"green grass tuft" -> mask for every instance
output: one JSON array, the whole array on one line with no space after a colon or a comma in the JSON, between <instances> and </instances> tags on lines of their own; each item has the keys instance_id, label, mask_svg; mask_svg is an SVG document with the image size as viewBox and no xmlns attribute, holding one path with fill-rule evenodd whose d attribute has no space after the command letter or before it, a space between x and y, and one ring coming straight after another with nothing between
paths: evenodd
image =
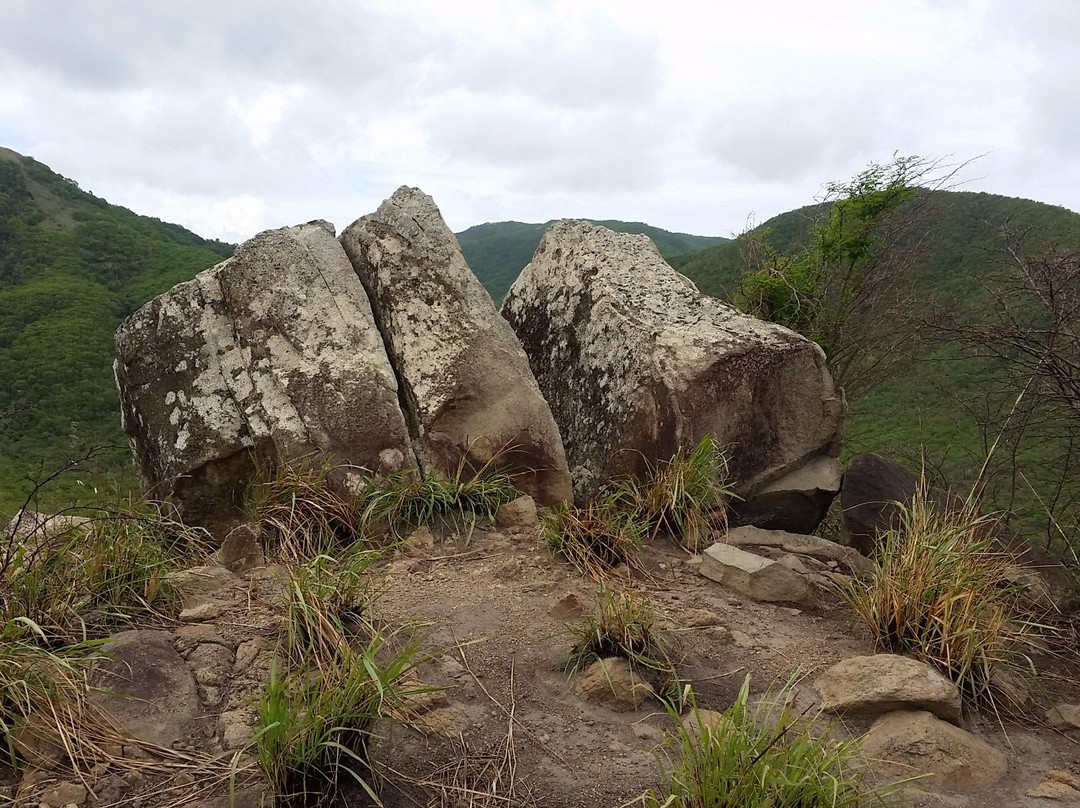
<instances>
[{"instance_id":1,"label":"green grass tuft","mask_svg":"<svg viewBox=\"0 0 1080 808\"><path fill-rule=\"evenodd\" d=\"M619 565L626 565L627 570L640 568L639 552L647 536L645 526L611 500L592 503L582 508L575 508L565 503L550 510L543 517L541 523L541 537L554 555L563 557L585 574L597 581L606 580Z\"/></svg>"},{"instance_id":2,"label":"green grass tuft","mask_svg":"<svg viewBox=\"0 0 1080 808\"><path fill-rule=\"evenodd\" d=\"M832 738L832 727L794 713L790 705L789 687L752 705L747 676L734 703L724 714L723 720L714 723L703 719L691 695L693 722L672 713L680 728L664 739L669 768L664 794L649 793L641 799L645 808L747 808L751 806L787 806L791 808L858 808L896 804L890 799L900 784L873 789L864 784L865 766L858 753L858 741L840 741Z\"/></svg>"},{"instance_id":3,"label":"green grass tuft","mask_svg":"<svg viewBox=\"0 0 1080 808\"><path fill-rule=\"evenodd\" d=\"M566 629L575 643L563 664L565 672L570 676L576 675L594 662L609 657L623 657L629 662L632 672L639 678L649 683L662 700L673 705L681 705L682 685L668 648L666 637L659 627L655 605L648 599L630 592L615 592L602 584L597 595L596 613L585 616L579 624L567 624Z\"/></svg>"}]
</instances>

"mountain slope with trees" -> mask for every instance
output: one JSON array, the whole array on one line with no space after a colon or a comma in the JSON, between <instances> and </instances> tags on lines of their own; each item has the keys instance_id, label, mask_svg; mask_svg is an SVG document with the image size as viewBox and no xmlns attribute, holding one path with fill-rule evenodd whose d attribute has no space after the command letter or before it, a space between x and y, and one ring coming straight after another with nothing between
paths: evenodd
<instances>
[{"instance_id":1,"label":"mountain slope with trees","mask_svg":"<svg viewBox=\"0 0 1080 808\"><path fill-rule=\"evenodd\" d=\"M543 233L551 223L524 223L511 221L478 225L456 234L463 253L471 268L497 302L502 299L520 272L531 259ZM723 237L701 236L671 232L639 222L627 222L612 220L589 220L618 232L644 234L650 237L662 255L669 260L677 256L692 253L731 241Z\"/></svg>"},{"instance_id":2,"label":"mountain slope with trees","mask_svg":"<svg viewBox=\"0 0 1080 808\"><path fill-rule=\"evenodd\" d=\"M132 213L81 190L75 181L59 176L34 159L0 148L0 380L0 511L10 511L28 491L26 477L54 467L70 452L78 452L87 445L121 445L117 399L112 377L113 333L120 321L150 298L230 255L233 246L200 238L182 227ZM123 448L109 466L126 476L131 465Z\"/></svg>"}]
</instances>

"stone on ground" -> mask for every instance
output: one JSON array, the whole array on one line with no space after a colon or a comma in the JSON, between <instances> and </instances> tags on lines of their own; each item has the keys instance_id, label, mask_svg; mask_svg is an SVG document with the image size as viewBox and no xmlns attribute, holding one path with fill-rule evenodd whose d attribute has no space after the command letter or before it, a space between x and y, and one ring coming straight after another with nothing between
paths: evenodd
<instances>
[{"instance_id":1,"label":"stone on ground","mask_svg":"<svg viewBox=\"0 0 1080 808\"><path fill-rule=\"evenodd\" d=\"M775 548L791 554L806 556L823 561L834 561L845 566L852 573L861 574L869 571L874 566L867 558L853 548L844 546L817 536L800 534L777 530L768 530L748 525L730 529L724 537L724 542L740 548L763 547Z\"/></svg>"},{"instance_id":2,"label":"stone on ground","mask_svg":"<svg viewBox=\"0 0 1080 808\"><path fill-rule=\"evenodd\" d=\"M773 560L761 557L724 543L715 543L703 552L699 570L702 575L733 591L758 601L771 602L787 602L809 605L815 602L814 588L802 575Z\"/></svg>"},{"instance_id":3,"label":"stone on ground","mask_svg":"<svg viewBox=\"0 0 1080 808\"><path fill-rule=\"evenodd\" d=\"M496 515L496 525L501 528L529 528L536 527L538 523L538 514L536 504L532 497L524 495L500 507Z\"/></svg>"},{"instance_id":4,"label":"stone on ground","mask_svg":"<svg viewBox=\"0 0 1080 808\"><path fill-rule=\"evenodd\" d=\"M1069 804L1080 802L1080 778L1070 772L1062 770L1051 770L1044 773L1041 782L1027 792L1028 797L1058 801L1065 801Z\"/></svg>"},{"instance_id":5,"label":"stone on ground","mask_svg":"<svg viewBox=\"0 0 1080 808\"><path fill-rule=\"evenodd\" d=\"M866 555L872 555L876 550L882 535L888 531L899 527L899 509L896 503L909 504L916 491L919 479L902 465L875 453L861 453L851 457L845 469L840 497L841 501L843 534L843 541Z\"/></svg>"},{"instance_id":6,"label":"stone on ground","mask_svg":"<svg viewBox=\"0 0 1080 808\"><path fill-rule=\"evenodd\" d=\"M838 713L883 713L898 710L924 710L953 723L959 723L961 716L961 695L956 685L930 666L920 661L892 654L877 654L850 658L833 665L817 678L814 685L820 697L822 708Z\"/></svg>"},{"instance_id":7,"label":"stone on ground","mask_svg":"<svg viewBox=\"0 0 1080 808\"><path fill-rule=\"evenodd\" d=\"M159 499L171 493L185 522L210 527L220 538L243 519L239 509L243 489L256 470L256 457L273 461L311 455L326 456L370 470L386 472L413 465L408 433L398 400L398 386L363 287L328 222L313 223L263 232L238 247L232 257L149 302L123 322L117 332L115 372L125 430L129 436L144 489Z\"/></svg>"},{"instance_id":8,"label":"stone on ground","mask_svg":"<svg viewBox=\"0 0 1080 808\"><path fill-rule=\"evenodd\" d=\"M91 674L91 684L96 689L92 697L129 732L140 740L167 748L175 741L183 737L186 725L201 714L198 692L195 680L185 660L174 650L169 632L160 631L126 631L113 636L101 649L102 658L95 661Z\"/></svg>"},{"instance_id":9,"label":"stone on ground","mask_svg":"<svg viewBox=\"0 0 1080 808\"><path fill-rule=\"evenodd\" d=\"M614 475L643 473L646 461L668 460L679 450L689 450L707 433L730 452L730 474L739 494L746 496L789 473L816 455L837 453L844 411L843 396L827 372L823 353L814 343L778 325L762 322L698 291L694 284L666 263L646 236L617 233L586 222L567 220L549 226L533 258L507 294L501 311L517 333L560 428L578 499L591 499Z\"/></svg>"},{"instance_id":10,"label":"stone on ground","mask_svg":"<svg viewBox=\"0 0 1080 808\"><path fill-rule=\"evenodd\" d=\"M1051 726L1057 729L1075 732L1080 730L1080 705L1070 704L1059 704L1046 711L1046 717Z\"/></svg>"},{"instance_id":11,"label":"stone on ground","mask_svg":"<svg viewBox=\"0 0 1080 808\"><path fill-rule=\"evenodd\" d=\"M340 239L370 299L391 360L401 382L413 438L426 467L451 474L463 458L478 466L494 458L498 466L515 472L515 484L545 505L554 504L571 498L570 479L559 431L529 367L529 361L510 327L499 315L488 293L467 265L456 240L430 196L415 188L401 187L374 212L351 224Z\"/></svg>"},{"instance_id":12,"label":"stone on ground","mask_svg":"<svg viewBox=\"0 0 1080 808\"><path fill-rule=\"evenodd\" d=\"M214 554L213 559L215 563L239 575L265 565L266 561L263 549L260 525L256 523L244 523L230 531L222 544Z\"/></svg>"},{"instance_id":13,"label":"stone on ground","mask_svg":"<svg viewBox=\"0 0 1080 808\"><path fill-rule=\"evenodd\" d=\"M900 779L929 773L928 783L952 789L971 790L983 788L999 780L1009 768L1004 754L972 734L925 711L898 711L886 715L876 721L864 738L860 753L882 774Z\"/></svg>"},{"instance_id":14,"label":"stone on ground","mask_svg":"<svg viewBox=\"0 0 1080 808\"><path fill-rule=\"evenodd\" d=\"M820 454L798 468L762 488L744 500L732 502L732 520L737 524L807 535L815 530L824 518L841 487L841 467L838 458Z\"/></svg>"},{"instance_id":15,"label":"stone on ground","mask_svg":"<svg viewBox=\"0 0 1080 808\"><path fill-rule=\"evenodd\" d=\"M32 543L43 539L60 537L91 522L90 518L60 514L48 514L22 509L13 516L0 534L5 539L17 542L24 542L30 539Z\"/></svg>"},{"instance_id":16,"label":"stone on ground","mask_svg":"<svg viewBox=\"0 0 1080 808\"><path fill-rule=\"evenodd\" d=\"M627 712L635 710L655 696L652 687L633 672L628 661L620 657L611 657L596 661L575 676L571 683L571 690L583 700L601 705L617 712Z\"/></svg>"}]
</instances>

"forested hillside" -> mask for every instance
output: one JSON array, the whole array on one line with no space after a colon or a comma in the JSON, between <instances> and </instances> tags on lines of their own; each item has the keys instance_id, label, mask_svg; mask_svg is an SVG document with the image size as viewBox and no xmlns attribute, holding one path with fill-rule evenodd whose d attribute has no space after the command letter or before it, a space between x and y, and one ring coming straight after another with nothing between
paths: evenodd
<instances>
[{"instance_id":1,"label":"forested hillside","mask_svg":"<svg viewBox=\"0 0 1080 808\"><path fill-rule=\"evenodd\" d=\"M521 270L531 259L544 231L552 222L542 223L501 222L478 225L456 234L463 253L470 266L496 301L500 301ZM671 232L642 223L597 219L595 223L619 232L647 234L666 258L692 253L730 241L722 237L700 236Z\"/></svg>"},{"instance_id":2,"label":"forested hillside","mask_svg":"<svg viewBox=\"0 0 1080 808\"><path fill-rule=\"evenodd\" d=\"M0 415L0 512L10 511L27 491L26 476L53 467L67 453L91 445L123 444L112 374L113 332L121 320L150 298L231 254L231 245L208 241L178 226L135 214L80 190L76 182L57 175L33 159L0 148ZM104 467L130 476L126 449L104 459Z\"/></svg>"}]
</instances>

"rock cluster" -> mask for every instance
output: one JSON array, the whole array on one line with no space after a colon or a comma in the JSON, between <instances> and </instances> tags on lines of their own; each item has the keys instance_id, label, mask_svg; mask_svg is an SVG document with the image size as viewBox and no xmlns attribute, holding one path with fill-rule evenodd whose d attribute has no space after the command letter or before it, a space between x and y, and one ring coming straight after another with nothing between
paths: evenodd
<instances>
[{"instance_id":1,"label":"rock cluster","mask_svg":"<svg viewBox=\"0 0 1080 808\"><path fill-rule=\"evenodd\" d=\"M238 502L258 463L307 456L329 457L374 474L416 467L451 474L462 460L483 464L506 447L503 459L519 472L518 485L546 505L568 498L570 483L560 437L518 342L464 262L457 244L430 197L413 188L401 188L372 216L350 226L339 243L331 224L320 222L263 232L239 247L233 257L159 296L126 320L117 331L115 372L124 421L145 489L157 496L172 494L186 520L224 533L239 521Z\"/></svg>"}]
</instances>

